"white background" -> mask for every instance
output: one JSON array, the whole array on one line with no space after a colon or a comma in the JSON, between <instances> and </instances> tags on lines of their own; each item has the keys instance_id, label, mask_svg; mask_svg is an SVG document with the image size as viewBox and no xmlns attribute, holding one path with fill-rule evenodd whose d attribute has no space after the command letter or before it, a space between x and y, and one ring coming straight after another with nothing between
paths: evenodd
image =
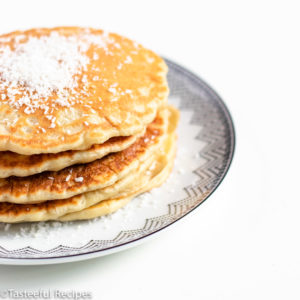
<instances>
[{"instance_id":1,"label":"white background","mask_svg":"<svg viewBox=\"0 0 300 300\"><path fill-rule=\"evenodd\" d=\"M300 22L298 1L126 1L62 1L0 1L0 31L4 33L18 29L42 26L77 25L97 27L120 33L138 41L159 53L179 63L198 74L217 90L228 106L234 119L237 136L237 145L233 164L226 178L212 197L193 213L156 239L138 247L102 258L60 265L27 267L0 266L0 288L11 288L31 290L51 289L91 291L96 300L126 299L300 299L300 244L299 240L300 218L299 175L299 109L300 49L299 36Z\"/></svg>"}]
</instances>

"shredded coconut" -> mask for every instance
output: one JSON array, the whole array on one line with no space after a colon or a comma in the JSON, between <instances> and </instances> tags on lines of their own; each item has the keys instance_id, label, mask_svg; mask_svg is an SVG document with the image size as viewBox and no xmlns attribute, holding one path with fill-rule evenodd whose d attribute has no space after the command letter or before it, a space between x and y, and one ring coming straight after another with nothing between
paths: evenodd
<instances>
[{"instance_id":1,"label":"shredded coconut","mask_svg":"<svg viewBox=\"0 0 300 300\"><path fill-rule=\"evenodd\" d=\"M4 225L4 231L8 231L11 226L11 225L12 224L8 223Z\"/></svg>"},{"instance_id":2,"label":"shredded coconut","mask_svg":"<svg viewBox=\"0 0 300 300\"><path fill-rule=\"evenodd\" d=\"M124 62L125 64L129 64L132 63L132 58L129 56L127 56Z\"/></svg>"},{"instance_id":3,"label":"shredded coconut","mask_svg":"<svg viewBox=\"0 0 300 300\"><path fill-rule=\"evenodd\" d=\"M1 100L13 107L18 109L25 105L25 114L35 113L36 109L50 110L49 106L45 105L45 100L52 95L52 101L55 107L56 105L68 107L73 104L70 96L76 94L76 87L78 87L78 80L83 71L87 70L87 66L90 61L86 52L92 44L103 48L107 53L107 44L112 42L107 35L95 35L86 33L79 36L63 36L53 31L49 36L35 37L29 37L27 41L19 43L21 39L15 39L12 48L8 46L2 46L0 49L0 84ZM83 75L81 79L83 83L87 83L87 76ZM98 59L98 54L94 54L93 58ZM56 127L52 123L50 128Z\"/></svg>"},{"instance_id":4,"label":"shredded coconut","mask_svg":"<svg viewBox=\"0 0 300 300\"><path fill-rule=\"evenodd\" d=\"M116 94L116 89L112 87L111 86L108 90L110 93L115 94Z\"/></svg>"},{"instance_id":5,"label":"shredded coconut","mask_svg":"<svg viewBox=\"0 0 300 300\"><path fill-rule=\"evenodd\" d=\"M73 180L75 180L75 182L83 182L83 179L85 178L81 177L77 177Z\"/></svg>"}]
</instances>

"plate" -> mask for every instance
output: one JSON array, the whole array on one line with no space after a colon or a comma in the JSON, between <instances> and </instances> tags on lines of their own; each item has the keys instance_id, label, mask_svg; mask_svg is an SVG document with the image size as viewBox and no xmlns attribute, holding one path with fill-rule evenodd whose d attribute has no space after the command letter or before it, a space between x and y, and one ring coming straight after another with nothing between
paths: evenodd
<instances>
[{"instance_id":1,"label":"plate","mask_svg":"<svg viewBox=\"0 0 300 300\"><path fill-rule=\"evenodd\" d=\"M197 207L210 196L219 185L227 172L233 157L235 141L233 122L226 106L217 94L201 79L176 63L166 59L169 68L168 79L170 90L169 102L180 109L181 115L178 130L178 146L177 155L171 176L162 186L135 198L125 207L111 215L91 220L65 223L55 222L46 222L26 224L0 224L0 264L29 265L59 263L82 260L109 254L134 246L156 235L185 216Z\"/></svg>"}]
</instances>

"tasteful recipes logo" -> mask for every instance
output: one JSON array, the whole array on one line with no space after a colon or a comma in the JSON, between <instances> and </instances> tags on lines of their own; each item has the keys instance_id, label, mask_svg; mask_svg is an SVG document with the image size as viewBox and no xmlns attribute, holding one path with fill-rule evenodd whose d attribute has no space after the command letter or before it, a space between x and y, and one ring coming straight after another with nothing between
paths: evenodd
<instances>
[{"instance_id":1,"label":"tasteful recipes logo","mask_svg":"<svg viewBox=\"0 0 300 300\"><path fill-rule=\"evenodd\" d=\"M81 300L92 299L92 293L89 291L66 290L59 290L55 289L53 290L49 289L29 290L6 289L0 289L0 299L20 299L24 300L31 299L37 300L48 299L54 299L61 300L59 299L70 300Z\"/></svg>"}]
</instances>

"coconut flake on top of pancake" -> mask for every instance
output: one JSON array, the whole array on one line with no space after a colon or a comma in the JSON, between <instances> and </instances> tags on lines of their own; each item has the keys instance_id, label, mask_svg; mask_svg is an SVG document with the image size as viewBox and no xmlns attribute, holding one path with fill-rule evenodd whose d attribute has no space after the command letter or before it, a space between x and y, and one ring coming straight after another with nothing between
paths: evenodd
<instances>
[{"instance_id":1,"label":"coconut flake on top of pancake","mask_svg":"<svg viewBox=\"0 0 300 300\"><path fill-rule=\"evenodd\" d=\"M68 150L82 150L90 148L94 144L100 144L112 137L133 135L143 130L155 117L158 108L165 102L168 91L166 76L167 67L162 59L151 51L128 39L116 34L109 34L99 30L74 27L60 27L49 29L44 28L15 32L0 36L0 151L6 150L27 155L42 153L55 153Z\"/></svg>"}]
</instances>

